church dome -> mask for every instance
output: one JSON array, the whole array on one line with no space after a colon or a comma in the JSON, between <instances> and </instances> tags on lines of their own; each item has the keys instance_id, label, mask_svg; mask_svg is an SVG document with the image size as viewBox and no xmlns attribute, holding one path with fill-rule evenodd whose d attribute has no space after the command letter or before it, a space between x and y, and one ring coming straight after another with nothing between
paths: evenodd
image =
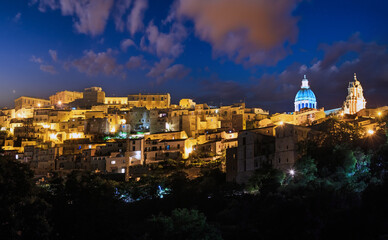
<instances>
[{"instance_id":1,"label":"church dome","mask_svg":"<svg viewBox=\"0 0 388 240\"><path fill-rule=\"evenodd\" d=\"M306 75L304 75L304 79L302 80L302 84L301 88L297 93L295 97L294 105L295 107L295 112L300 111L300 109L307 108L317 108L317 103L315 95L311 89L310 88L309 83L306 77Z\"/></svg>"},{"instance_id":2,"label":"church dome","mask_svg":"<svg viewBox=\"0 0 388 240\"><path fill-rule=\"evenodd\" d=\"M296 101L302 101L306 100L307 101L316 102L316 98L314 93L313 92L310 88L306 89L300 89L296 95L295 100Z\"/></svg>"}]
</instances>

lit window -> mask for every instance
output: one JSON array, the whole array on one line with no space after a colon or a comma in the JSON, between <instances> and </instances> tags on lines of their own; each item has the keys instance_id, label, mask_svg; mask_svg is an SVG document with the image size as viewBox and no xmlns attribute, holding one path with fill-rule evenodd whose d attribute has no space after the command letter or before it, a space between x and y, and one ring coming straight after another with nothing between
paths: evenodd
<instances>
[{"instance_id":1,"label":"lit window","mask_svg":"<svg viewBox=\"0 0 388 240\"><path fill-rule=\"evenodd\" d=\"M116 164L116 161L112 160L114 161L111 161L111 163L112 165Z\"/></svg>"}]
</instances>

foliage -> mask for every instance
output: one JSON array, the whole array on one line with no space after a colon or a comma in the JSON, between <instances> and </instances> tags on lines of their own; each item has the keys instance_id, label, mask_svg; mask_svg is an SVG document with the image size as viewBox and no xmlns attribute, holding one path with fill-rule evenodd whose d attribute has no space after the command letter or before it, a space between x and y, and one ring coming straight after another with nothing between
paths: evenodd
<instances>
[{"instance_id":1,"label":"foliage","mask_svg":"<svg viewBox=\"0 0 388 240\"><path fill-rule=\"evenodd\" d=\"M274 192L280 187L282 183L285 178L285 174L281 171L277 169L275 169L270 166L264 166L264 167L257 169L254 173L249 180L249 181L246 188L248 192L255 193L259 193L265 195L269 193L270 192Z\"/></svg>"},{"instance_id":2,"label":"foliage","mask_svg":"<svg viewBox=\"0 0 388 240\"><path fill-rule=\"evenodd\" d=\"M213 227L207 223L206 218L203 213L196 210L191 210L183 208L184 209L175 209L171 212L171 216L165 216L161 214L157 216L153 216L150 220L150 227L147 239L164 239L187 240L210 240L222 239L222 238L218 231Z\"/></svg>"},{"instance_id":3,"label":"foliage","mask_svg":"<svg viewBox=\"0 0 388 240\"><path fill-rule=\"evenodd\" d=\"M29 170L28 166L0 156L0 236L4 239L24 239L28 238L37 239L47 239L51 231L51 227L47 219L47 216L51 207L45 200L41 198L39 190L35 185L33 179L33 174L31 170Z\"/></svg>"}]
</instances>

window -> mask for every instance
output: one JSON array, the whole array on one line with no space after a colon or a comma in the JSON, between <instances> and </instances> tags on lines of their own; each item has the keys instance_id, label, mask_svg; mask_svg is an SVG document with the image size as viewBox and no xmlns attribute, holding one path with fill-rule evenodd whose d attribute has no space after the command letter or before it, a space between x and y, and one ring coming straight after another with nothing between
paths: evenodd
<instances>
[{"instance_id":1,"label":"window","mask_svg":"<svg viewBox=\"0 0 388 240\"><path fill-rule=\"evenodd\" d=\"M135 151L135 146L133 146L132 149L132 151Z\"/></svg>"},{"instance_id":2,"label":"window","mask_svg":"<svg viewBox=\"0 0 388 240\"><path fill-rule=\"evenodd\" d=\"M111 163L112 165L116 164L116 161L112 160L114 161L111 161Z\"/></svg>"},{"instance_id":3,"label":"window","mask_svg":"<svg viewBox=\"0 0 388 240\"><path fill-rule=\"evenodd\" d=\"M177 144L177 148L180 149L180 144Z\"/></svg>"},{"instance_id":4,"label":"window","mask_svg":"<svg viewBox=\"0 0 388 240\"><path fill-rule=\"evenodd\" d=\"M166 150L170 150L170 145L167 145L166 148Z\"/></svg>"},{"instance_id":5,"label":"window","mask_svg":"<svg viewBox=\"0 0 388 240\"><path fill-rule=\"evenodd\" d=\"M244 146L245 144L246 146L246 138L244 136L242 140L244 141L242 141Z\"/></svg>"},{"instance_id":6,"label":"window","mask_svg":"<svg viewBox=\"0 0 388 240\"><path fill-rule=\"evenodd\" d=\"M279 164L281 161L280 157L278 160Z\"/></svg>"}]
</instances>

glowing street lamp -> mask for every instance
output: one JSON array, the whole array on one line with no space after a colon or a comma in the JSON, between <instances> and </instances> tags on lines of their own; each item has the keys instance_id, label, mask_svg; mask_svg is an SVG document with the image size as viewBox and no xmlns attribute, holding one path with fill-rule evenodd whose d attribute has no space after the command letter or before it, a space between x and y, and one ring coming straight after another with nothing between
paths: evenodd
<instances>
[{"instance_id":1,"label":"glowing street lamp","mask_svg":"<svg viewBox=\"0 0 388 240\"><path fill-rule=\"evenodd\" d=\"M295 170L291 169L290 171L289 169L289 174L293 177L295 174Z\"/></svg>"},{"instance_id":2,"label":"glowing street lamp","mask_svg":"<svg viewBox=\"0 0 388 240\"><path fill-rule=\"evenodd\" d=\"M284 122L282 121L280 121L279 124L280 125L282 126L283 124L284 126Z\"/></svg>"},{"instance_id":3,"label":"glowing street lamp","mask_svg":"<svg viewBox=\"0 0 388 240\"><path fill-rule=\"evenodd\" d=\"M36 105L39 107L41 107L41 104L39 103Z\"/></svg>"},{"instance_id":4,"label":"glowing street lamp","mask_svg":"<svg viewBox=\"0 0 388 240\"><path fill-rule=\"evenodd\" d=\"M371 129L370 129L366 132L370 135L373 135L374 133L375 132Z\"/></svg>"},{"instance_id":5,"label":"glowing street lamp","mask_svg":"<svg viewBox=\"0 0 388 240\"><path fill-rule=\"evenodd\" d=\"M379 111L378 113L377 113L379 117L383 114Z\"/></svg>"},{"instance_id":6,"label":"glowing street lamp","mask_svg":"<svg viewBox=\"0 0 388 240\"><path fill-rule=\"evenodd\" d=\"M59 106L62 105L62 101L59 100L57 103Z\"/></svg>"}]
</instances>

